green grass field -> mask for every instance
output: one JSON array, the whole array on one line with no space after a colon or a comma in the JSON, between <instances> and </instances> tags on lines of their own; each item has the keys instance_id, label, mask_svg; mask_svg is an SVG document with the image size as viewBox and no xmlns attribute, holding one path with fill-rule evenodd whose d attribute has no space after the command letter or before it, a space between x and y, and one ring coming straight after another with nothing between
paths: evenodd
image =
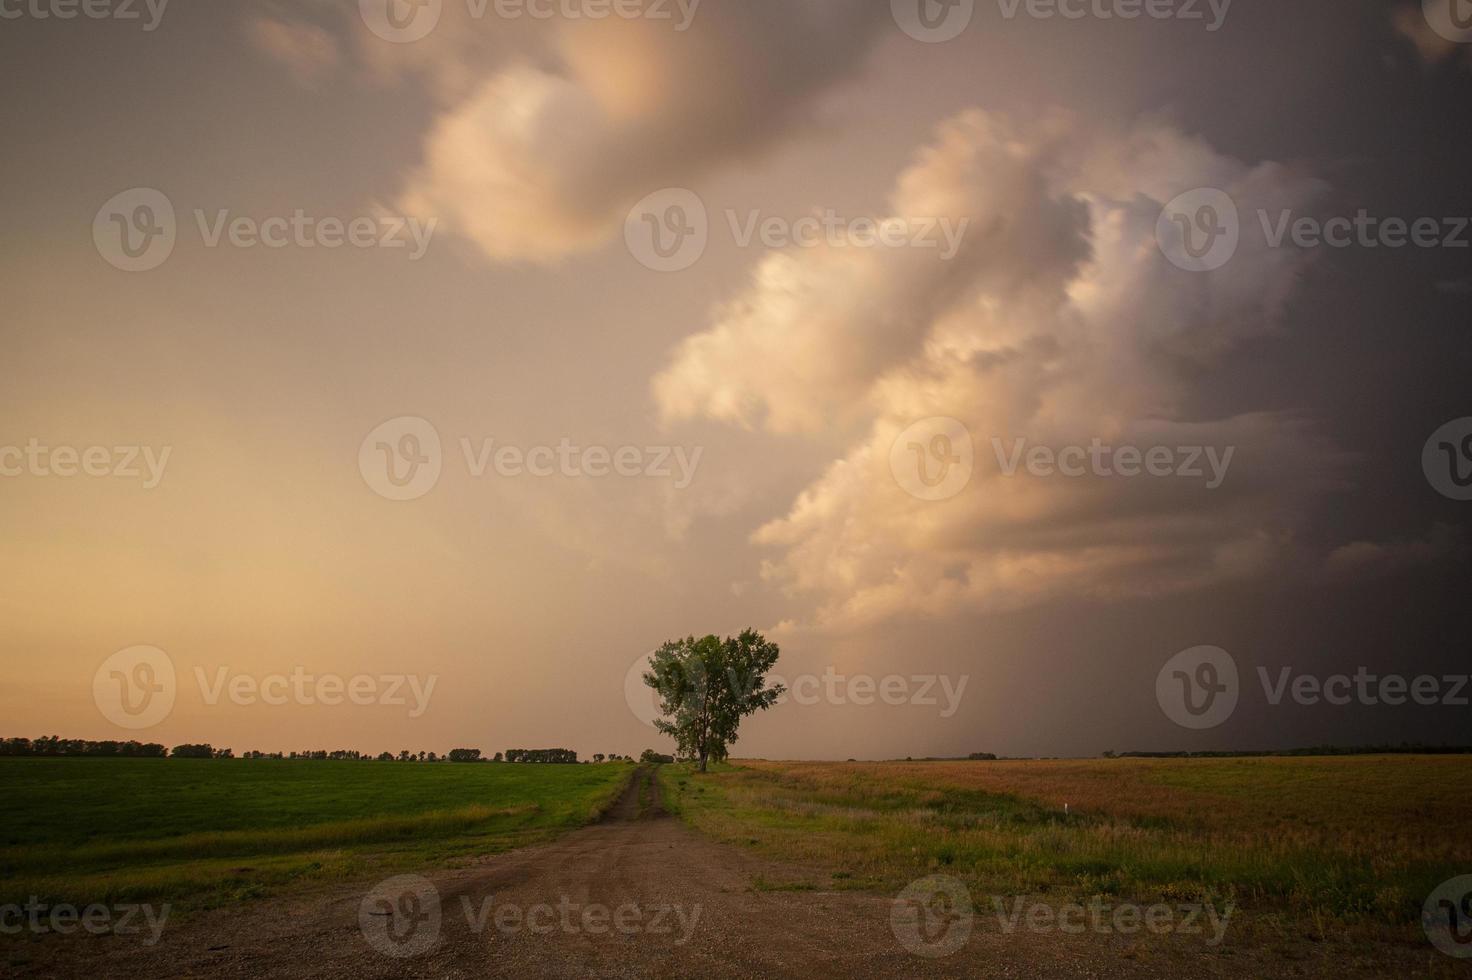
<instances>
[{"instance_id":1,"label":"green grass field","mask_svg":"<svg viewBox=\"0 0 1472 980\"><path fill-rule=\"evenodd\" d=\"M125 900L166 900L204 907L261 895L299 879L340 877L455 861L540 841L593 819L616 799L635 768L631 765L437 764L268 760L0 758L0 903L30 899L81 904Z\"/></svg>"},{"instance_id":2,"label":"green grass field","mask_svg":"<svg viewBox=\"0 0 1472 980\"><path fill-rule=\"evenodd\" d=\"M818 869L811 887L897 889L918 876L940 872L963 880L976 897L1038 895L1074 902L1100 896L1121 901L1234 903L1260 933L1313 941L1367 938L1424 942L1418 926L1422 901L1438 883L1472 871L1472 842L1460 831L1472 809L1472 757L1371 756L1326 758L1034 761L849 764L744 762L701 776L682 766L661 769L666 805L703 832L797 866Z\"/></svg>"},{"instance_id":3,"label":"green grass field","mask_svg":"<svg viewBox=\"0 0 1472 980\"><path fill-rule=\"evenodd\" d=\"M926 873L943 873L962 879L976 897L1031 895L1059 901L1204 902L1233 905L1252 939L1418 941L1420 903L1437 883L1472 871L1472 845L1460 830L1472 808L1472 758L1369 755L1365 757L1183 760L1106 760L865 764L744 762L699 776L683 765L660 768L663 803L699 830L788 866L799 878L755 886L800 889L862 888L893 892ZM327 881L443 866L541 841L591 820L614 802L634 771L633 765L479 765L249 760L0 758L0 904L37 897L46 902L170 901L185 911L271 894L304 881ZM646 788L637 800L642 811L655 803Z\"/></svg>"}]
</instances>

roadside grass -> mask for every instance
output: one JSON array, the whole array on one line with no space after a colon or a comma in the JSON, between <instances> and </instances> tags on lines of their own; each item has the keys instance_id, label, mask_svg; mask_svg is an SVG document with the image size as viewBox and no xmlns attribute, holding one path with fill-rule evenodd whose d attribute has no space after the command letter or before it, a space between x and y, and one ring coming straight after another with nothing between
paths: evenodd
<instances>
[{"instance_id":1,"label":"roadside grass","mask_svg":"<svg viewBox=\"0 0 1472 980\"><path fill-rule=\"evenodd\" d=\"M598 818L617 800L635 770L631 765L432 764L277 760L87 759L0 758L0 904L31 900L72 904L162 899L190 907L211 907L260 896L303 879L332 879L436 864L449 865L541 841Z\"/></svg>"},{"instance_id":2,"label":"roadside grass","mask_svg":"<svg viewBox=\"0 0 1472 980\"><path fill-rule=\"evenodd\" d=\"M1456 756L1382 756L1189 760L1095 760L844 764L744 762L702 776L681 765L661 768L667 807L703 832L783 861L830 870L829 888L897 889L923 874L944 873L963 880L977 897L1038 895L1059 902L1104 899L1145 903L1212 902L1248 913L1254 929L1286 938L1418 940L1421 902L1439 882L1472 870L1472 843L1448 829L1472 813L1472 763Z\"/></svg>"},{"instance_id":3,"label":"roadside grass","mask_svg":"<svg viewBox=\"0 0 1472 980\"><path fill-rule=\"evenodd\" d=\"M652 805L654 792L654 776L648 772L640 774L637 795L637 804L639 817L646 815Z\"/></svg>"}]
</instances>

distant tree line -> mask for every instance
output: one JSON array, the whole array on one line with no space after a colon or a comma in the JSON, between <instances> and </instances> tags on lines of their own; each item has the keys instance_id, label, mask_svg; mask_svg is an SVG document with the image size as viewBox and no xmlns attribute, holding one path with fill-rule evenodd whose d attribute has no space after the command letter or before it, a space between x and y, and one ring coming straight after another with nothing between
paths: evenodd
<instances>
[{"instance_id":1,"label":"distant tree line","mask_svg":"<svg viewBox=\"0 0 1472 980\"><path fill-rule=\"evenodd\" d=\"M109 757L143 757L164 758L167 753L166 746L156 743L141 743L137 741L94 741L75 739L64 739L54 736L33 739L19 738L0 738L0 756L86 756Z\"/></svg>"},{"instance_id":2,"label":"distant tree line","mask_svg":"<svg viewBox=\"0 0 1472 980\"><path fill-rule=\"evenodd\" d=\"M1270 757L1337 756L1399 754L1430 755L1453 755L1472 754L1472 746L1429 745L1402 743L1398 745L1376 745L1345 747L1325 746L1282 750L1244 751L1154 752L1130 752L1118 753L1110 751L1103 753L1103 758L1247 758Z\"/></svg>"},{"instance_id":3,"label":"distant tree line","mask_svg":"<svg viewBox=\"0 0 1472 980\"><path fill-rule=\"evenodd\" d=\"M169 748L162 744L133 741L95 741L48 736L35 739L19 738L0 738L0 756L42 756L234 759L235 755L230 748L216 748L207 743L186 743ZM577 764L579 760L575 751L566 749L511 749L486 759L480 749L457 748L442 756L434 752L400 750L397 754L385 751L376 754L354 750L307 750L284 752L246 751L239 758L254 760L310 760L341 761L493 763L509 762ZM632 757L615 753L595 753L594 762L633 762Z\"/></svg>"},{"instance_id":4,"label":"distant tree line","mask_svg":"<svg viewBox=\"0 0 1472 980\"><path fill-rule=\"evenodd\" d=\"M539 763L576 764L578 760L576 751L560 748L530 750L526 749L508 749L505 753L505 761L512 763Z\"/></svg>"},{"instance_id":5,"label":"distant tree line","mask_svg":"<svg viewBox=\"0 0 1472 980\"><path fill-rule=\"evenodd\" d=\"M171 757L180 758L229 759L234 757L233 751L228 748L216 749L208 744L183 744L174 747L171 751Z\"/></svg>"}]
</instances>

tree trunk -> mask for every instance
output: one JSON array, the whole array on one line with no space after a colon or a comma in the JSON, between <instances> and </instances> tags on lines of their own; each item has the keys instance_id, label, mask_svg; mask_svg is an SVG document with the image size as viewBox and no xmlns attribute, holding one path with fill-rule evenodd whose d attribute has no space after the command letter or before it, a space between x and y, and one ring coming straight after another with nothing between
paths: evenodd
<instances>
[{"instance_id":1,"label":"tree trunk","mask_svg":"<svg viewBox=\"0 0 1472 980\"><path fill-rule=\"evenodd\" d=\"M703 692L700 719L699 739L700 751L699 757L700 761L699 772L707 773L708 742L711 728L710 713L710 688L708 682Z\"/></svg>"}]
</instances>

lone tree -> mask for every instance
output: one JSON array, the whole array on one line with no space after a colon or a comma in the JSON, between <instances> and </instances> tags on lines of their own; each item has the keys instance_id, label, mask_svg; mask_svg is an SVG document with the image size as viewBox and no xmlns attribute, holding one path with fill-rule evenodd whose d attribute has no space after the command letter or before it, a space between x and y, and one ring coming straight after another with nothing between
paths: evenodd
<instances>
[{"instance_id":1,"label":"lone tree","mask_svg":"<svg viewBox=\"0 0 1472 980\"><path fill-rule=\"evenodd\" d=\"M698 760L701 773L707 771L708 760L722 761L728 756L728 746L736 741L740 718L771 706L784 690L780 684L767 689L765 676L779 658L779 646L765 640L759 632L748 629L737 637L721 639L711 634L699 639L693 637L665 642L650 658L650 670L643 675L644 683L659 693L661 718L654 723L658 729L676 740L680 756Z\"/></svg>"}]
</instances>

